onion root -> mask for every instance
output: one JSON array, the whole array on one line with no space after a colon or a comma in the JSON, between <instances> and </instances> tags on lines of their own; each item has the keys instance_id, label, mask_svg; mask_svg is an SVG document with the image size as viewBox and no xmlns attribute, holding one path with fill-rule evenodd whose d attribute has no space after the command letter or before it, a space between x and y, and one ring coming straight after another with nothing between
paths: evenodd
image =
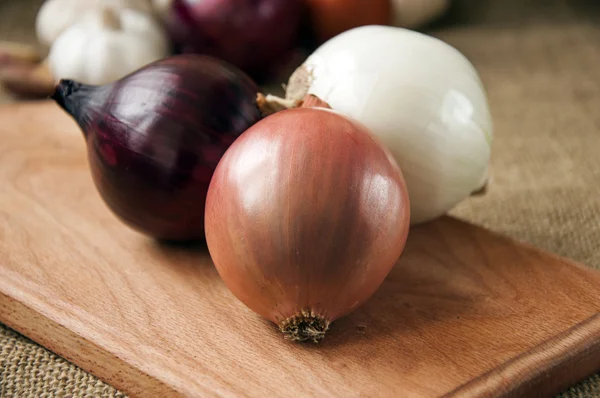
<instances>
[{"instance_id":1,"label":"onion root","mask_svg":"<svg viewBox=\"0 0 600 398\"><path fill-rule=\"evenodd\" d=\"M279 328L285 338L294 341L310 341L317 343L324 338L326 332L329 328L330 322L322 316L317 314L312 311L303 310L291 317L286 319L279 324Z\"/></svg>"}]
</instances>

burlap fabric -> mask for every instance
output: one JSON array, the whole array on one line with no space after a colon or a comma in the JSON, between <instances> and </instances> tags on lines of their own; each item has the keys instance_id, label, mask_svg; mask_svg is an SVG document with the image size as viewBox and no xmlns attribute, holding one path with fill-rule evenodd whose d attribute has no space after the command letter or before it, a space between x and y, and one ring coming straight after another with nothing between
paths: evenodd
<instances>
[{"instance_id":1,"label":"burlap fabric","mask_svg":"<svg viewBox=\"0 0 600 398\"><path fill-rule=\"evenodd\" d=\"M477 67L487 88L495 123L495 138L493 152L492 182L487 195L467 201L454 210L453 214L489 228L600 269L600 108L600 3L594 0L459 0L445 21L429 31L459 48ZM113 397L124 396L114 389L6 327L0 326L0 397ZM0 0L0 39L13 39L33 42L33 19L40 0ZM600 397L600 375L596 375L565 392L562 397ZM0 102L11 101L0 93Z\"/></svg>"}]
</instances>

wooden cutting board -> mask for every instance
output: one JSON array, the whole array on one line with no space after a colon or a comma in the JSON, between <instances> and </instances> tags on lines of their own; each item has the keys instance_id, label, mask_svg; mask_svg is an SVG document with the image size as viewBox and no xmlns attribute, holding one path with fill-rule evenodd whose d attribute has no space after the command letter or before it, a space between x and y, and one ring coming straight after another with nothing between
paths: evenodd
<instances>
[{"instance_id":1,"label":"wooden cutting board","mask_svg":"<svg viewBox=\"0 0 600 398\"><path fill-rule=\"evenodd\" d=\"M321 396L351 397L516 396L549 396L600 369L600 274L577 264L493 234L475 226L447 217L413 229L401 260L375 296L356 312L334 323L324 342L318 345L286 342L274 326L260 319L236 300L221 282L202 244L194 247L159 244L126 228L109 212L97 194L87 168L84 141L75 124L51 102L0 107L0 321L133 396L164 397L179 396L276 397Z\"/></svg>"}]
</instances>

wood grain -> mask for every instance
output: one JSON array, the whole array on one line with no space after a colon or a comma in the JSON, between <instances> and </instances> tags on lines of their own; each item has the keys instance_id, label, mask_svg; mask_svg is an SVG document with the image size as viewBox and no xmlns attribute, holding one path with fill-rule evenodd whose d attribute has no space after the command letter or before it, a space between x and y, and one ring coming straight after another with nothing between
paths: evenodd
<instances>
[{"instance_id":1,"label":"wood grain","mask_svg":"<svg viewBox=\"0 0 600 398\"><path fill-rule=\"evenodd\" d=\"M0 320L133 396L344 396L400 396L405 397L458 396L531 396L552 394L600 368L600 273L448 217L413 229L402 259L373 298L349 316L334 323L324 342L318 345L294 344L282 339L277 329L242 306L222 284L203 246L173 246L156 243L124 227L101 203L89 176L83 139L72 121L51 103L19 104L0 110Z\"/></svg>"}]
</instances>

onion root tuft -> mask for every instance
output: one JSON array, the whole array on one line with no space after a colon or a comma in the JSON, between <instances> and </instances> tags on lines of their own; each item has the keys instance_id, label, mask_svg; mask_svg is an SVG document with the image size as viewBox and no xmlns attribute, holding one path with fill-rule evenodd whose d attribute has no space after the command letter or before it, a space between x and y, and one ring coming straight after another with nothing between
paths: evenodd
<instances>
[{"instance_id":1,"label":"onion root tuft","mask_svg":"<svg viewBox=\"0 0 600 398\"><path fill-rule=\"evenodd\" d=\"M279 328L284 335L285 338L294 341L310 341L317 343L324 338L326 332L329 328L330 321L321 316L316 314L312 311L302 310L301 312L291 317L286 319L279 324Z\"/></svg>"}]
</instances>

